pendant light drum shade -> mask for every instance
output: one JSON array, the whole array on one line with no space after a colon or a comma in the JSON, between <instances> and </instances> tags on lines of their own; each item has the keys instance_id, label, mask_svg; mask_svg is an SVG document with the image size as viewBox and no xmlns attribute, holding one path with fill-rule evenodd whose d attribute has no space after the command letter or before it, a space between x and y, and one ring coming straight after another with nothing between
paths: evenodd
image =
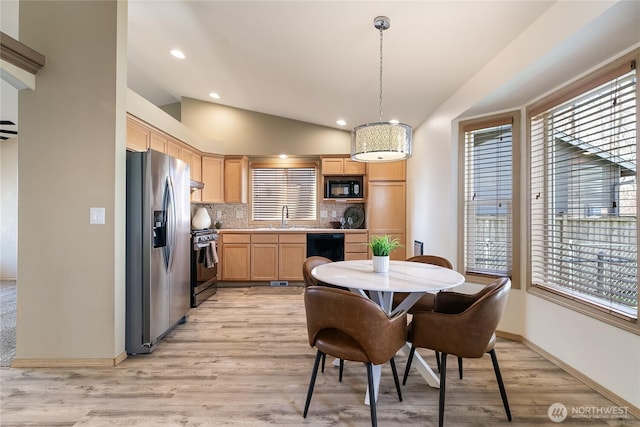
<instances>
[{"instance_id":1,"label":"pendant light drum shade","mask_svg":"<svg viewBox=\"0 0 640 427\"><path fill-rule=\"evenodd\" d=\"M412 128L408 125L400 123L379 122L361 125L355 128L352 133L351 152L351 158L356 161L373 162L398 161L406 159L411 156Z\"/></svg>"},{"instance_id":2,"label":"pendant light drum shade","mask_svg":"<svg viewBox=\"0 0 640 427\"><path fill-rule=\"evenodd\" d=\"M382 122L383 78L383 31L390 28L390 19L385 16L379 16L374 19L374 27L379 30L380 38L379 101L379 122L366 124L355 127L352 132L351 155L352 160L367 162L386 162L403 160L411 157L412 147L412 128L408 125L394 121Z\"/></svg>"}]
</instances>

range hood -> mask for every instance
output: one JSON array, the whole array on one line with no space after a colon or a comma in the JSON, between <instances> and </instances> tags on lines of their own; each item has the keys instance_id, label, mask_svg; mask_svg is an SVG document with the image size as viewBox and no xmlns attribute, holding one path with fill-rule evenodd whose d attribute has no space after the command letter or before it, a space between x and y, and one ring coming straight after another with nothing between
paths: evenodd
<instances>
[{"instance_id":1,"label":"range hood","mask_svg":"<svg viewBox=\"0 0 640 427\"><path fill-rule=\"evenodd\" d=\"M191 180L190 183L190 188L191 192L193 192L197 190L200 190L204 188L204 183L197 181Z\"/></svg>"}]
</instances>

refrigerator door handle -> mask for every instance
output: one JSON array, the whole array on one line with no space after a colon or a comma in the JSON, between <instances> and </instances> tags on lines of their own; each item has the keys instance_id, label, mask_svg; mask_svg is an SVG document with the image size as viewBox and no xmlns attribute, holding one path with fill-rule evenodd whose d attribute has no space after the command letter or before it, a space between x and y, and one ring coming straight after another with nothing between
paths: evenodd
<instances>
[{"instance_id":1,"label":"refrigerator door handle","mask_svg":"<svg viewBox=\"0 0 640 427\"><path fill-rule=\"evenodd\" d=\"M165 272L169 272L170 261L172 250L172 231L173 227L172 220L173 215L172 208L173 204L172 195L172 189L170 177L167 176L164 184L162 209L166 214L166 243L162 248L163 259L165 270Z\"/></svg>"},{"instance_id":2,"label":"refrigerator door handle","mask_svg":"<svg viewBox=\"0 0 640 427\"><path fill-rule=\"evenodd\" d=\"M168 241L167 246L169 253L166 262L166 268L168 273L172 268L173 262L175 255L175 251L177 227L177 216L175 194L174 186L172 176L167 176L168 201L167 212L169 217L167 223L169 228L168 233Z\"/></svg>"}]
</instances>

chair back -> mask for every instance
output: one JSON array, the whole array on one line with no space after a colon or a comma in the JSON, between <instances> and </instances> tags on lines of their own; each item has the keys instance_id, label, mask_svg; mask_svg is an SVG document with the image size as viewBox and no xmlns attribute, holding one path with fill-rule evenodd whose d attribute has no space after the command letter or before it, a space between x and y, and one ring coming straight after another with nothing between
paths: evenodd
<instances>
[{"instance_id":1,"label":"chair back","mask_svg":"<svg viewBox=\"0 0 640 427\"><path fill-rule=\"evenodd\" d=\"M509 278L499 278L477 294L468 296L468 300L463 304L468 306L458 313L445 313L439 312L438 308L442 309L442 302L437 301L441 298L451 298L446 291L437 295L433 313L419 313L414 316L413 332L415 341L427 340L424 344L416 342L417 346L431 348L438 351L463 357L477 358L482 356L488 349L503 313L511 285ZM427 315L431 315L430 319Z\"/></svg>"},{"instance_id":2,"label":"chair back","mask_svg":"<svg viewBox=\"0 0 640 427\"><path fill-rule=\"evenodd\" d=\"M318 285L318 281L311 275L311 272L316 266L331 262L333 261L325 257L317 256L312 256L305 259L303 263L303 278L305 287L313 286Z\"/></svg>"},{"instance_id":3,"label":"chair back","mask_svg":"<svg viewBox=\"0 0 640 427\"><path fill-rule=\"evenodd\" d=\"M453 266L450 261L445 258L439 256L433 255L419 255L411 257L406 260L412 262L417 262L435 265L450 269L453 269Z\"/></svg>"},{"instance_id":4,"label":"chair back","mask_svg":"<svg viewBox=\"0 0 640 427\"><path fill-rule=\"evenodd\" d=\"M401 313L390 319L378 304L358 294L349 291L321 286L310 286L305 291L304 297L309 341L310 345L316 347L321 351L332 356L347 360L359 361L365 363L382 364L390 360L399 349L404 345L406 338L406 313Z\"/></svg>"}]
</instances>

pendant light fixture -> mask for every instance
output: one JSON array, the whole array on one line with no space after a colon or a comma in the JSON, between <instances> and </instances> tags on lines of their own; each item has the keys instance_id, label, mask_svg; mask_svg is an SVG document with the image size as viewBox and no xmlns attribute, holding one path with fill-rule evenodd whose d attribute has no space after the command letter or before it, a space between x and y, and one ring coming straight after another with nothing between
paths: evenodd
<instances>
[{"instance_id":1,"label":"pendant light fixture","mask_svg":"<svg viewBox=\"0 0 640 427\"><path fill-rule=\"evenodd\" d=\"M374 19L374 27L380 31L380 59L379 90L379 122L366 124L355 127L352 132L351 155L352 160L367 162L385 162L402 160L411 157L412 139L412 128L408 125L395 122L382 122L383 68L383 31L390 28L390 19L385 16L379 16Z\"/></svg>"}]
</instances>

